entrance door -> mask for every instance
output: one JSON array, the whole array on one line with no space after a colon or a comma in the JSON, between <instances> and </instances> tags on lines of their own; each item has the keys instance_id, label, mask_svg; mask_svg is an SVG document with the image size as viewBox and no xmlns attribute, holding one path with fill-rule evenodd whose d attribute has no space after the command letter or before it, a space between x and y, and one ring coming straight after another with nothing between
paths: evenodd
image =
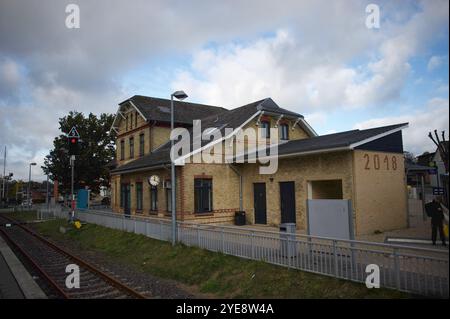
<instances>
[{"instance_id":1,"label":"entrance door","mask_svg":"<svg viewBox=\"0 0 450 319\"><path fill-rule=\"evenodd\" d=\"M296 219L295 194L295 182L280 182L280 195L281 217L281 223L296 223Z\"/></svg>"},{"instance_id":2,"label":"entrance door","mask_svg":"<svg viewBox=\"0 0 450 319\"><path fill-rule=\"evenodd\" d=\"M130 215L131 198L130 185L131 184L125 184L123 185L124 191L124 214L128 216Z\"/></svg>"},{"instance_id":3,"label":"entrance door","mask_svg":"<svg viewBox=\"0 0 450 319\"><path fill-rule=\"evenodd\" d=\"M254 183L254 202L255 220L255 224L266 224L267 222L266 209L266 187L265 183Z\"/></svg>"}]
</instances>

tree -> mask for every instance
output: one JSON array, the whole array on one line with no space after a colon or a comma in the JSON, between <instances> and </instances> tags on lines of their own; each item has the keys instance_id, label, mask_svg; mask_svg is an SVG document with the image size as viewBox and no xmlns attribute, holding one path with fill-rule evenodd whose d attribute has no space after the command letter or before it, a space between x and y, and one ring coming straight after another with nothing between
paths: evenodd
<instances>
[{"instance_id":1,"label":"tree","mask_svg":"<svg viewBox=\"0 0 450 319\"><path fill-rule=\"evenodd\" d=\"M414 163L416 162L416 158L415 158L414 154L408 151L404 151L405 162L406 161L408 163Z\"/></svg>"},{"instance_id":2,"label":"tree","mask_svg":"<svg viewBox=\"0 0 450 319\"><path fill-rule=\"evenodd\" d=\"M430 131L428 135L428 136L433 142L437 147L437 150L440 154L441 158L444 163L445 168L445 172L448 173L449 171L448 163L449 159L449 155L448 142L445 138L445 131L442 131L442 141L440 138L437 132L437 130L434 130L435 139L434 140L433 135Z\"/></svg>"},{"instance_id":3,"label":"tree","mask_svg":"<svg viewBox=\"0 0 450 319\"><path fill-rule=\"evenodd\" d=\"M60 130L62 134L56 137L53 142L54 147L46 157L42 168L52 181L58 180L60 184L60 190L66 194L70 193L71 183L70 157L67 148L67 134L74 125L79 133L81 138L80 147L80 155L76 155L74 175L74 180L75 190L87 186L94 192L98 192L100 186L109 186L109 171L105 164L114 159L115 149L114 145L115 135L110 129L114 119L114 115L103 113L98 116L91 113L86 117L80 112L72 111L66 116L59 119Z\"/></svg>"}]
</instances>

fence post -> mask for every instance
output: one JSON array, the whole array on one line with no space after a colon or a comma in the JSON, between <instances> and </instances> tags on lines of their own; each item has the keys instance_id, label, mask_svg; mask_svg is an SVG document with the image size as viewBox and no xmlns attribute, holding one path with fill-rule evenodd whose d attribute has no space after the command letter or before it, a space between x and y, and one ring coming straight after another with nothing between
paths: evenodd
<instances>
[{"instance_id":1,"label":"fence post","mask_svg":"<svg viewBox=\"0 0 450 319\"><path fill-rule=\"evenodd\" d=\"M221 229L221 252L224 253L225 249L224 250L225 245L224 238L224 230L222 226Z\"/></svg>"},{"instance_id":2,"label":"fence post","mask_svg":"<svg viewBox=\"0 0 450 319\"><path fill-rule=\"evenodd\" d=\"M338 268L338 262L337 253L336 240L333 240L333 247L334 263L335 272L335 276L337 279L339 275Z\"/></svg>"},{"instance_id":3,"label":"fence post","mask_svg":"<svg viewBox=\"0 0 450 319\"><path fill-rule=\"evenodd\" d=\"M197 231L197 246L200 247L200 235L199 226L197 223L196 227Z\"/></svg>"},{"instance_id":4,"label":"fence post","mask_svg":"<svg viewBox=\"0 0 450 319\"><path fill-rule=\"evenodd\" d=\"M396 283L397 289L401 290L401 281L400 272L399 257L398 250L395 246L394 249L393 253L394 257L394 265L395 271Z\"/></svg>"},{"instance_id":5,"label":"fence post","mask_svg":"<svg viewBox=\"0 0 450 319\"><path fill-rule=\"evenodd\" d=\"M159 223L160 229L160 240L163 240L162 227L162 222L160 219Z\"/></svg>"},{"instance_id":6,"label":"fence post","mask_svg":"<svg viewBox=\"0 0 450 319\"><path fill-rule=\"evenodd\" d=\"M251 258L254 259L254 233L255 232L251 231Z\"/></svg>"}]
</instances>

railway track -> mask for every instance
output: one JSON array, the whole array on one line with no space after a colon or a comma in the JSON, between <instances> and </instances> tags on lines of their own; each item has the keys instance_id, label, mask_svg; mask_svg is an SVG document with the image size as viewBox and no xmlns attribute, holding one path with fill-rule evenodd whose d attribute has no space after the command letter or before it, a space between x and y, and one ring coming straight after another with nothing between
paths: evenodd
<instances>
[{"instance_id":1,"label":"railway track","mask_svg":"<svg viewBox=\"0 0 450 319\"><path fill-rule=\"evenodd\" d=\"M17 221L5 216L0 215L0 233L4 238L20 256L28 267L31 267L33 272L38 274L40 280L44 283L46 291L50 298L65 299L93 299L97 298L106 299L146 299L145 295L119 281L110 275L76 256L59 246L49 241L26 226ZM66 266L73 263L79 267L80 281L80 288L68 288L66 285L66 279L70 273L66 273ZM6 224L11 224L7 228Z\"/></svg>"}]
</instances>

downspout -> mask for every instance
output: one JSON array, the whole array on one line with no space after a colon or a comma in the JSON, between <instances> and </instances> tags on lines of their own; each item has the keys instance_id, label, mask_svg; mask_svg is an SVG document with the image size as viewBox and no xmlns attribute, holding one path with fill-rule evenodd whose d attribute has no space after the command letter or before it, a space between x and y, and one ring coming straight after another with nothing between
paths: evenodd
<instances>
[{"instance_id":1,"label":"downspout","mask_svg":"<svg viewBox=\"0 0 450 319\"><path fill-rule=\"evenodd\" d=\"M230 168L238 175L239 179L239 210L242 211L243 211L243 198L242 194L243 190L242 184L243 186L243 179L242 175L236 167L231 164L230 163Z\"/></svg>"}]
</instances>

